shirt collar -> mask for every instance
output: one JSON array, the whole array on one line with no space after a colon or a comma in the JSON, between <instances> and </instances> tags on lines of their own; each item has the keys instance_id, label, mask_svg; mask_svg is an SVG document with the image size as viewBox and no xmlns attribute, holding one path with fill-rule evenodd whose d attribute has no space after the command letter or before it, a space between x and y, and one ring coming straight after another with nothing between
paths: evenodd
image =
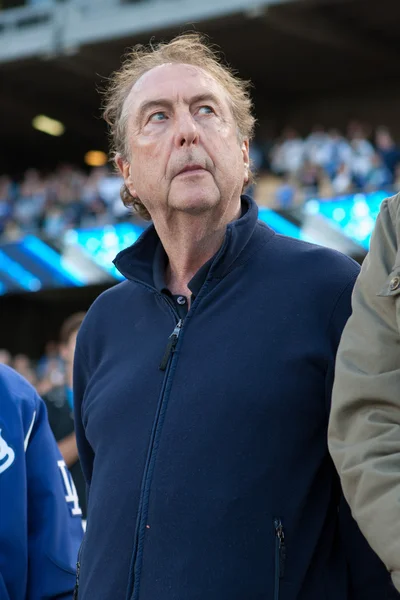
<instances>
[{"instance_id":1,"label":"shirt collar","mask_svg":"<svg viewBox=\"0 0 400 600\"><path fill-rule=\"evenodd\" d=\"M165 278L166 269L168 264L168 257L160 240L154 253L153 264L153 273L154 287L161 293L169 293ZM197 296L208 275L210 267L213 261L214 257L212 257L204 264L202 266L193 277L188 284L188 287L192 293L193 297Z\"/></svg>"},{"instance_id":2,"label":"shirt collar","mask_svg":"<svg viewBox=\"0 0 400 600\"><path fill-rule=\"evenodd\" d=\"M160 239L154 253L153 264L153 274L154 286L160 293L164 293L168 290L165 279L165 274L168 263L168 258L163 246Z\"/></svg>"}]
</instances>

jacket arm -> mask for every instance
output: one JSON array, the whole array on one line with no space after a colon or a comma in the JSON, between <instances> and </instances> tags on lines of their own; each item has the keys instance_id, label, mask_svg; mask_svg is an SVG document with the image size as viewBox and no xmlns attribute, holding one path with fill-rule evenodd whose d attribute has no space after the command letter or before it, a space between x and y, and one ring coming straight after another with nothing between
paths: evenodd
<instances>
[{"instance_id":1,"label":"jacket arm","mask_svg":"<svg viewBox=\"0 0 400 600\"><path fill-rule=\"evenodd\" d=\"M380 559L373 551L363 535L351 514L350 508L342 495L339 510L340 535L345 554L348 569L349 595L349 600L400 600L400 596L393 585L389 573Z\"/></svg>"},{"instance_id":2,"label":"jacket arm","mask_svg":"<svg viewBox=\"0 0 400 600\"><path fill-rule=\"evenodd\" d=\"M75 352L74 363L74 380L73 384L74 396L74 408L75 430L78 452L82 470L87 484L87 496L89 492L93 466L94 456L93 450L86 437L85 429L85 425L83 421L83 413L82 408L86 389L89 381L88 364L86 357L81 348L81 342L82 332L80 331L78 335L78 340Z\"/></svg>"},{"instance_id":3,"label":"jacket arm","mask_svg":"<svg viewBox=\"0 0 400 600\"><path fill-rule=\"evenodd\" d=\"M396 312L400 315L399 296L391 295L389 283L398 260L395 229L389 201L383 203L372 238L370 252L365 260L353 294L353 313L346 326L338 350L335 379L329 429L329 448L340 476L344 493L363 534L391 573L395 584L400 591L400 400L399 396L400 378L400 343Z\"/></svg>"},{"instance_id":4,"label":"jacket arm","mask_svg":"<svg viewBox=\"0 0 400 600\"><path fill-rule=\"evenodd\" d=\"M42 399L36 397L36 416L26 451L27 490L28 496L28 553L29 557L28 590L28 597L32 600L47 598L52 600L72 597L75 580L75 569L78 551L83 535L81 514L74 485L60 454L48 423L46 409Z\"/></svg>"},{"instance_id":5,"label":"jacket arm","mask_svg":"<svg viewBox=\"0 0 400 600\"><path fill-rule=\"evenodd\" d=\"M0 571L0 598L3 600L11 600L11 598L9 594L8 593L4 579Z\"/></svg>"},{"instance_id":6,"label":"jacket arm","mask_svg":"<svg viewBox=\"0 0 400 600\"><path fill-rule=\"evenodd\" d=\"M338 516L341 542L346 559L348 571L349 591L349 599L354 600L400 600L400 597L391 582L390 577L384 565L369 545L352 516L348 505L340 490L339 501L339 511ZM356 278L359 273L359 266L352 268L350 281L339 296L332 313L329 325L332 359L329 364L326 380L326 393L328 413L331 407L331 398L334 375L335 357L342 333L351 313L351 297Z\"/></svg>"}]
</instances>

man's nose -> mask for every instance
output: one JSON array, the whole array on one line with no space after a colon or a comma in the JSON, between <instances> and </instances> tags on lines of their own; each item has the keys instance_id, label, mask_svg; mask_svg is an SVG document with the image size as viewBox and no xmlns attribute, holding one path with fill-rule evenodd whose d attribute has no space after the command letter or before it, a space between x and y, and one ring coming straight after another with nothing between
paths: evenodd
<instances>
[{"instance_id":1,"label":"man's nose","mask_svg":"<svg viewBox=\"0 0 400 600\"><path fill-rule=\"evenodd\" d=\"M199 138L198 128L195 120L189 111L186 111L178 115L176 122L176 127L175 142L178 147L189 146L197 143Z\"/></svg>"}]
</instances>

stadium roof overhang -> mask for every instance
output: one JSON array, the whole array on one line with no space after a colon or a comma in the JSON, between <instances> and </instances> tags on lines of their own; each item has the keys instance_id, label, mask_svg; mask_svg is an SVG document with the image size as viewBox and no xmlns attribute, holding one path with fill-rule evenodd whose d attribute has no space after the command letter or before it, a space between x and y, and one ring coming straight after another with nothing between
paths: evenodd
<instances>
[{"instance_id":1,"label":"stadium roof overhang","mask_svg":"<svg viewBox=\"0 0 400 600\"><path fill-rule=\"evenodd\" d=\"M368 83L375 86L399 79L400 71L398 25L400 21L400 2L396 0L298 0L291 1L275 0L252 2L241 0L203 0L200 4L185 0L149 1L127 6L130 11L147 11L152 4L154 12L143 13L140 20L130 21L120 13L109 22L107 31L101 23L101 11L86 14L86 22L76 20L74 27L64 31L59 13L57 23L50 23L51 46L45 48L46 36L42 37L42 51L16 53L16 43L7 42L9 29L3 18L14 11L3 11L0 20L0 103L3 158L0 171L17 172L31 165L52 167L58 161L80 161L87 150L107 147L105 129L100 118L98 87L104 85L105 79L119 64L125 49L135 43L167 38L185 29L193 27L210 35L212 41L221 46L228 60L243 77L252 79L258 112L265 110L265 106L279 107L303 95L332 90L357 88ZM52 138L33 129L30 123L36 114L45 114L63 122L67 131L60 138ZM174 18L165 19L165 6L175 4ZM206 9L190 16L188 6L202 5Z\"/></svg>"}]
</instances>

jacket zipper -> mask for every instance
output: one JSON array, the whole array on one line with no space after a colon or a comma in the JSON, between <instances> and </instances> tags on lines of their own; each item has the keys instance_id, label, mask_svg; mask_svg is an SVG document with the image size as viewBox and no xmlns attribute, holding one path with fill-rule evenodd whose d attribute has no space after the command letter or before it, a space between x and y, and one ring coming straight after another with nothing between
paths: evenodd
<instances>
[{"instance_id":1,"label":"jacket zipper","mask_svg":"<svg viewBox=\"0 0 400 600\"><path fill-rule=\"evenodd\" d=\"M169 336L168 341L163 357L159 366L159 370L165 371L171 356L174 352L177 344L180 332L184 321L180 319L174 329L171 335Z\"/></svg>"},{"instance_id":2,"label":"jacket zipper","mask_svg":"<svg viewBox=\"0 0 400 600\"><path fill-rule=\"evenodd\" d=\"M78 553L77 561L76 566L76 577L75 584L73 592L72 600L78 600L79 588L79 582L81 563L81 558L84 540L83 538Z\"/></svg>"},{"instance_id":3,"label":"jacket zipper","mask_svg":"<svg viewBox=\"0 0 400 600\"><path fill-rule=\"evenodd\" d=\"M136 594L135 573L137 560L140 541L143 537L143 533L145 529L145 523L144 518L145 514L145 510L143 505L145 496L148 496L150 484L149 477L149 471L152 464L155 441L159 430L159 423L161 411L164 404L165 396L166 384L168 377L172 354L174 353L184 320L180 319L168 339L168 342L159 369L165 372L161 397L158 405L151 436L149 453L147 459L143 476L143 480L145 483L143 491L140 499L137 530L135 536L135 551L132 557L129 581L128 586L127 600L133 600L138 597L138 591Z\"/></svg>"},{"instance_id":4,"label":"jacket zipper","mask_svg":"<svg viewBox=\"0 0 400 600\"><path fill-rule=\"evenodd\" d=\"M80 564L79 560L76 565L76 579L73 593L72 600L78 600L79 582Z\"/></svg>"},{"instance_id":5,"label":"jacket zipper","mask_svg":"<svg viewBox=\"0 0 400 600\"><path fill-rule=\"evenodd\" d=\"M274 596L274 600L279 600L280 590L280 581L284 575L286 555L286 551L284 530L282 524L281 519L275 517L274 521L275 533L275 577Z\"/></svg>"}]
</instances>

